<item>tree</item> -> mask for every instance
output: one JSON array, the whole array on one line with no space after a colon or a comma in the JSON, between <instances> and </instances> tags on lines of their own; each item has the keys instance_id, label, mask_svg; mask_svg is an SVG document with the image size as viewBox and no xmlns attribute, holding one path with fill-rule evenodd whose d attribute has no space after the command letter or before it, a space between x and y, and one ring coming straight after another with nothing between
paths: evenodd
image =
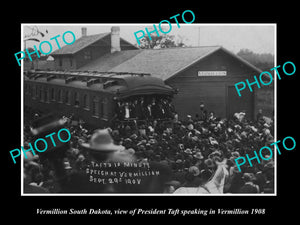
<instances>
[{"instance_id":1,"label":"tree","mask_svg":"<svg viewBox=\"0 0 300 225\"><path fill-rule=\"evenodd\" d=\"M151 41L148 35L145 35L140 41L141 44L138 46L137 44L137 48L138 47L142 49L155 49L166 48L179 47L183 47L187 46L183 43L183 39L181 36L177 36L177 40L176 41L175 35L171 35L165 34L160 32L158 37L157 33L152 33L151 36Z\"/></svg>"},{"instance_id":2,"label":"tree","mask_svg":"<svg viewBox=\"0 0 300 225\"><path fill-rule=\"evenodd\" d=\"M35 52L34 54L33 54L30 56L32 60L35 60L39 58ZM34 48L28 47L27 49L29 53L33 52L36 50ZM40 58L42 54L38 48L39 57L40 55ZM30 60L28 56L26 56L25 59L26 60ZM26 52L26 55L27 55L26 49L24 49L23 52Z\"/></svg>"},{"instance_id":3,"label":"tree","mask_svg":"<svg viewBox=\"0 0 300 225\"><path fill-rule=\"evenodd\" d=\"M255 53L248 49L242 49L236 54L247 61L257 67L263 71L268 71L272 68L274 67L274 55L273 55L269 53Z\"/></svg>"},{"instance_id":4,"label":"tree","mask_svg":"<svg viewBox=\"0 0 300 225\"><path fill-rule=\"evenodd\" d=\"M44 37L45 35L45 33L39 30L40 29L36 26L26 26L30 31L31 33L24 34L24 39L27 38L33 37L36 36L41 35L41 37ZM46 28L45 32L48 33L48 31Z\"/></svg>"}]
</instances>

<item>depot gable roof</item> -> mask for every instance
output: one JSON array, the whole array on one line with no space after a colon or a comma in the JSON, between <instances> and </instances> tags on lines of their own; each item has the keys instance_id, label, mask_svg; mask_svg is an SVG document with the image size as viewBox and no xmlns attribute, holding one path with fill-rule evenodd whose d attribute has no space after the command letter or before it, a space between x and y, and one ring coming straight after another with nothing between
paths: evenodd
<instances>
[{"instance_id":1,"label":"depot gable roof","mask_svg":"<svg viewBox=\"0 0 300 225\"><path fill-rule=\"evenodd\" d=\"M118 72L122 71L138 73L149 73L153 76L166 80L177 74L197 62L219 50L223 50L224 51L243 63L260 73L261 70L234 54L220 46L202 46L200 47L170 48L158 49L143 49L122 51L113 53L114 54L109 53L80 68L81 71L105 71Z\"/></svg>"}]
</instances>

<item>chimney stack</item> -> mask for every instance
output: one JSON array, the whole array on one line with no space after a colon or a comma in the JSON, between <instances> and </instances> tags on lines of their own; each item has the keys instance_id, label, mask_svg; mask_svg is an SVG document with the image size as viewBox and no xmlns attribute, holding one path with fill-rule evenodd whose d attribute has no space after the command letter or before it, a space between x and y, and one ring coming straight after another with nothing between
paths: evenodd
<instances>
[{"instance_id":1,"label":"chimney stack","mask_svg":"<svg viewBox=\"0 0 300 225\"><path fill-rule=\"evenodd\" d=\"M88 36L87 35L87 28L86 27L82 27L81 29L82 37Z\"/></svg>"},{"instance_id":2,"label":"chimney stack","mask_svg":"<svg viewBox=\"0 0 300 225\"><path fill-rule=\"evenodd\" d=\"M120 27L116 26L112 26L114 27L111 27L111 53L118 51L121 51L120 44Z\"/></svg>"}]
</instances>

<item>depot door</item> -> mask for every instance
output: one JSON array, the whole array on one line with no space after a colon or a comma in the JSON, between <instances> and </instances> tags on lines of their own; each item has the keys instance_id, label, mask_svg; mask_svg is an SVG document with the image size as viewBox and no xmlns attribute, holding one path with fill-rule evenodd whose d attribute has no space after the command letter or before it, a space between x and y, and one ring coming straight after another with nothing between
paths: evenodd
<instances>
[{"instance_id":1,"label":"depot door","mask_svg":"<svg viewBox=\"0 0 300 225\"><path fill-rule=\"evenodd\" d=\"M227 86L227 93L226 106L227 104L226 110L227 118L231 117L234 113L239 112L245 110L246 114L246 116L249 120L254 118L254 92L250 92L249 90L242 92L242 96L238 96L238 94L234 86Z\"/></svg>"}]
</instances>

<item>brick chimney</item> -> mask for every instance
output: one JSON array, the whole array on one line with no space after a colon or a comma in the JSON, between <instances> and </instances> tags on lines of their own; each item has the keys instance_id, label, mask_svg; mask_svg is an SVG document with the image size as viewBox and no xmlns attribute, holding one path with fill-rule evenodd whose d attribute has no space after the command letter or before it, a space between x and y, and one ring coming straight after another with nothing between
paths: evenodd
<instances>
[{"instance_id":1,"label":"brick chimney","mask_svg":"<svg viewBox=\"0 0 300 225\"><path fill-rule=\"evenodd\" d=\"M111 53L118 51L121 51L120 44L120 27L116 26L112 26L114 27L111 27Z\"/></svg>"},{"instance_id":2,"label":"brick chimney","mask_svg":"<svg viewBox=\"0 0 300 225\"><path fill-rule=\"evenodd\" d=\"M87 28L86 27L82 27L81 30L82 37L87 36Z\"/></svg>"}]
</instances>

